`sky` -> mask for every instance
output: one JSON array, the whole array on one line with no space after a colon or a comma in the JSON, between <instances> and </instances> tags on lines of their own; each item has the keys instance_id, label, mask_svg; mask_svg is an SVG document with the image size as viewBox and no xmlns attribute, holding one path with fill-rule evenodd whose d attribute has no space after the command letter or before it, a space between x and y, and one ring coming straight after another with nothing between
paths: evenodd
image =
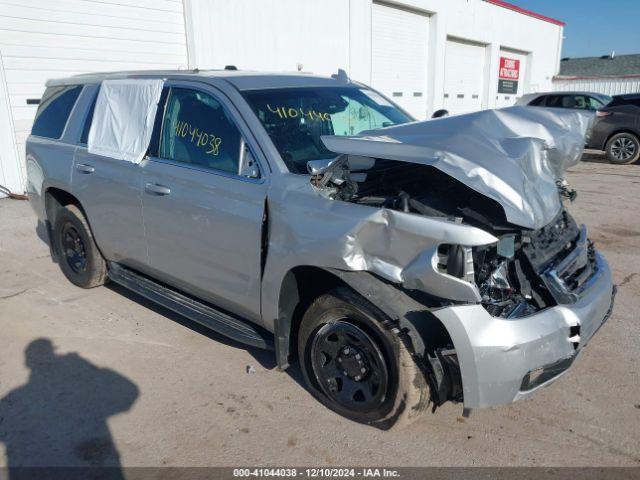
<instances>
[{"instance_id":1,"label":"sky","mask_svg":"<svg viewBox=\"0 0 640 480\"><path fill-rule=\"evenodd\" d=\"M609 54L613 51L617 54L627 54L640 53L640 0L506 0L511 3L523 8L566 22L562 57L572 57L599 56Z\"/></svg>"}]
</instances>

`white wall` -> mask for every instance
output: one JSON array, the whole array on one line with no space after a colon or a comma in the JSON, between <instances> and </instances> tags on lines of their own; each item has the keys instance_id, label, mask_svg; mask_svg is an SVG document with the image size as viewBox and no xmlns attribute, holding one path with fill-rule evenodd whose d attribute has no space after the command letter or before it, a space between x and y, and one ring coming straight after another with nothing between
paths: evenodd
<instances>
[{"instance_id":1,"label":"white wall","mask_svg":"<svg viewBox=\"0 0 640 480\"><path fill-rule=\"evenodd\" d=\"M640 92L640 75L639 77L623 78L588 78L569 80L571 79L556 78L553 83L553 91L585 91L605 94L608 95L614 95L630 93L636 93Z\"/></svg>"},{"instance_id":2,"label":"white wall","mask_svg":"<svg viewBox=\"0 0 640 480\"><path fill-rule=\"evenodd\" d=\"M351 33L354 29L355 51L364 52L369 50L367 29L357 36L358 25L350 25L350 18L366 14L357 10L357 2L338 0L188 0L189 18L192 26L189 40L193 42L194 65L200 68L221 68L227 65L235 65L241 69L253 69L263 71L295 71L299 68L306 71L323 74L335 73L338 68L347 68L351 62L350 53ZM369 62L361 58L353 58L357 62L364 63L362 73L366 73Z\"/></svg>"},{"instance_id":3,"label":"white wall","mask_svg":"<svg viewBox=\"0 0 640 480\"><path fill-rule=\"evenodd\" d=\"M3 181L13 183L22 184L24 179L24 143L31 127L37 106L25 104L27 99L41 97L46 79L88 72L133 69L169 69L185 67L220 68L232 63L240 68L267 71L297 71L299 63L303 71L329 75L342 68L354 79L370 84L372 79L372 0L0 0L0 51L4 68L4 108L0 110L0 129L11 131L14 145L3 144L0 159ZM505 48L522 52L527 58L524 92L550 90L552 77L557 73L563 28L480 0L381 0L387 4L395 4L430 16L427 52L426 115L443 106L446 38L453 37L486 45L483 109L495 107L500 50Z\"/></svg>"},{"instance_id":4,"label":"white wall","mask_svg":"<svg viewBox=\"0 0 640 480\"><path fill-rule=\"evenodd\" d=\"M0 185L12 192L21 192L25 183L25 179L20 166L19 156L17 148L11 111L2 58L2 53L0 50ZM0 192L0 198L5 196Z\"/></svg>"},{"instance_id":5,"label":"white wall","mask_svg":"<svg viewBox=\"0 0 640 480\"><path fill-rule=\"evenodd\" d=\"M40 98L47 79L89 72L104 71L188 67L182 0L108 0L93 1L75 0L0 0L0 50L3 61L10 108L10 117L0 114L0 128L5 129L13 122L21 172L24 178L24 143L30 131L37 106L25 104L28 98ZM3 164L14 160L2 158Z\"/></svg>"},{"instance_id":6,"label":"white wall","mask_svg":"<svg viewBox=\"0 0 640 480\"><path fill-rule=\"evenodd\" d=\"M305 71L327 75L342 67L354 79L367 83L371 81L371 0L184 0L186 6L191 64L200 68L221 68L230 63L240 68L267 71L295 71L300 63ZM427 81L427 97L428 113L442 107L444 99L444 72L446 40L448 36L486 45L486 72L483 108L494 108L496 104L500 48L519 51L527 57L526 78L521 79L524 92L551 90L553 77L558 70L562 30L560 26L480 0L383 0L387 4L394 4L431 15L428 50L429 74Z\"/></svg>"},{"instance_id":7,"label":"white wall","mask_svg":"<svg viewBox=\"0 0 640 480\"><path fill-rule=\"evenodd\" d=\"M419 9L436 13L438 18L435 37L437 41L434 46L436 61L434 67L435 81L431 104L431 111L442 108L444 99L444 71L446 40L447 36L453 37L487 45L488 52L486 104L484 108L495 108L496 102L500 49L508 49L527 54L527 67L529 71L520 81L524 81L524 93L548 90L552 88L552 78L558 71L563 30L561 26L542 20L480 0L402 0L402 4L409 5Z\"/></svg>"}]
</instances>

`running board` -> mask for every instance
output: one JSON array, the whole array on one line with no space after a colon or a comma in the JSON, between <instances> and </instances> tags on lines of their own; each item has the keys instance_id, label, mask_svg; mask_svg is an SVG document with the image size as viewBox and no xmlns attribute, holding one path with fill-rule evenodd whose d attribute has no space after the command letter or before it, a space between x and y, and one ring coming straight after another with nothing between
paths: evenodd
<instances>
[{"instance_id":1,"label":"running board","mask_svg":"<svg viewBox=\"0 0 640 480\"><path fill-rule=\"evenodd\" d=\"M108 277L116 283L160 305L223 335L241 343L264 349L273 349L273 343L269 333L247 321L220 311L209 305L199 301L114 262L108 262Z\"/></svg>"}]
</instances>

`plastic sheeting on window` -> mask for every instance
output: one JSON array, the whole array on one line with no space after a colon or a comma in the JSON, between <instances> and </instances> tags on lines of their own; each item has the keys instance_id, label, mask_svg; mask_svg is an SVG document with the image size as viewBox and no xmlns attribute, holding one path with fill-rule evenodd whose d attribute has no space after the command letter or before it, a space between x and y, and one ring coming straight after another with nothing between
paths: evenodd
<instances>
[{"instance_id":1,"label":"plastic sheeting on window","mask_svg":"<svg viewBox=\"0 0 640 480\"><path fill-rule=\"evenodd\" d=\"M97 98L91 127L88 138L88 153L105 156L135 163L139 163L144 158L150 142L156 113L163 86L164 81L160 79L145 80L141 79L126 79L122 80L102 80L100 91Z\"/></svg>"}]
</instances>

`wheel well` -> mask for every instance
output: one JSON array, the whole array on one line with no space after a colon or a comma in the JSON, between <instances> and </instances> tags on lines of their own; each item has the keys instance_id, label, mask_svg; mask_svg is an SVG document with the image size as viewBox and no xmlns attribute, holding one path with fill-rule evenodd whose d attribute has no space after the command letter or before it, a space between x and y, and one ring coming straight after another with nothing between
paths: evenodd
<instances>
[{"instance_id":1,"label":"wheel well","mask_svg":"<svg viewBox=\"0 0 640 480\"><path fill-rule=\"evenodd\" d=\"M462 396L462 381L455 346L449 333L444 325L429 309L441 305L433 298L404 290L395 285L367 272L354 272L335 270L327 270L316 267L297 267L288 272L284 279L280 293L279 306L279 316L274 327L277 365L281 370L288 367L290 357L295 357L297 353L297 338L302 316L315 298L338 286L345 286L370 301L374 299L374 306L394 321L396 334L406 346L430 385L434 405L440 405L447 400L460 400Z\"/></svg>"},{"instance_id":2,"label":"wheel well","mask_svg":"<svg viewBox=\"0 0 640 480\"><path fill-rule=\"evenodd\" d=\"M71 204L78 206L82 210L81 204L77 198L68 192L58 188L52 187L47 190L45 196L45 209L48 221L53 225L58 210L61 208Z\"/></svg>"},{"instance_id":3,"label":"wheel well","mask_svg":"<svg viewBox=\"0 0 640 480\"><path fill-rule=\"evenodd\" d=\"M279 314L276 320L275 331L276 358L279 368L284 369L288 367L290 357L297 358L297 337L301 320L307 309L314 300L323 294L338 286L346 285L339 277L319 267L309 266L299 266L292 269L286 274L280 291L278 309Z\"/></svg>"},{"instance_id":4,"label":"wheel well","mask_svg":"<svg viewBox=\"0 0 640 480\"><path fill-rule=\"evenodd\" d=\"M45 207L46 219L45 224L52 256L55 262L57 259L57 253L55 250L53 239L53 229L59 210L69 205L74 205L80 209L91 230L91 224L87 215L79 200L72 194L62 189L54 187L49 187L45 193ZM100 248L94 237L97 249L101 252Z\"/></svg>"},{"instance_id":5,"label":"wheel well","mask_svg":"<svg viewBox=\"0 0 640 480\"><path fill-rule=\"evenodd\" d=\"M632 135L637 138L640 142L640 134L629 129L623 129L614 132L608 136L604 144L603 150L604 150L611 139L614 136L622 133L626 133Z\"/></svg>"},{"instance_id":6,"label":"wheel well","mask_svg":"<svg viewBox=\"0 0 640 480\"><path fill-rule=\"evenodd\" d=\"M375 298L375 291L380 295L379 300L386 305L382 310L394 310L399 311L406 307L403 299L415 301L414 306L422 306L420 310L407 312L404 319L400 323L400 329L406 332L413 351L422 357L434 353L439 349L453 348L453 342L444 325L433 315L423 310L434 303L432 299L421 296L396 296L397 291L393 285L376 278L362 278L360 284L356 279L359 272L341 272L345 275L337 275L320 267L300 266L289 271L284 278L280 292L278 309L279 315L275 326L276 354L279 367L286 368L290 357L294 358L297 354L297 338L301 319L312 302L321 295L339 286L344 286L367 298ZM386 315L393 316L392 312L386 311Z\"/></svg>"}]
</instances>

